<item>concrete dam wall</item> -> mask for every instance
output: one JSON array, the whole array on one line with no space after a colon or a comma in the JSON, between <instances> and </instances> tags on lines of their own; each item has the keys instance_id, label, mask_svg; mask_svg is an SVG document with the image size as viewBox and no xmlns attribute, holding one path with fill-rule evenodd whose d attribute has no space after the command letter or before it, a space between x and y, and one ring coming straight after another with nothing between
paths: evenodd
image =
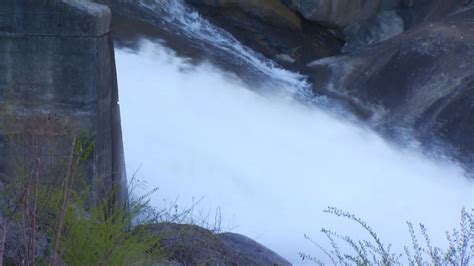
<instances>
[{"instance_id":1,"label":"concrete dam wall","mask_svg":"<svg viewBox=\"0 0 474 266\"><path fill-rule=\"evenodd\" d=\"M0 182L8 182L17 177L19 168L24 168L38 157L41 161L42 175L53 175L56 167L66 160L71 150L73 135L86 134L93 139L94 151L83 167L83 183L91 189L93 200L104 196L110 192L114 184L118 185L122 199L126 198L126 181L122 141L113 43L110 34L111 13L108 7L82 0L1 0L0 5Z\"/></svg>"}]
</instances>

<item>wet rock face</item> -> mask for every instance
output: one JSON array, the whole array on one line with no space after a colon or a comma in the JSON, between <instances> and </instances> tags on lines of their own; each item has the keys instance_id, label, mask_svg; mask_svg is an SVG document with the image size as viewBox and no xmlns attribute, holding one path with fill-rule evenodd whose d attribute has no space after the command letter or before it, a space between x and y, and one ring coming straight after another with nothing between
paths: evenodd
<instances>
[{"instance_id":1,"label":"wet rock face","mask_svg":"<svg viewBox=\"0 0 474 266\"><path fill-rule=\"evenodd\" d=\"M90 185L94 195L99 197L110 188L111 184L116 184L125 189L126 185L122 149L122 145L113 46L110 36L110 27L111 13L107 7L86 1L74 0L40 1L26 0L1 0L0 5L0 157L0 181L7 181L15 177L18 165L15 157L32 159L39 155L43 164L42 173L47 176L50 169L62 164L69 154L72 144L72 135L81 132L92 135L95 143L95 152L83 169L85 182ZM31 152L37 146L39 150Z\"/></svg>"},{"instance_id":2,"label":"wet rock face","mask_svg":"<svg viewBox=\"0 0 474 266\"><path fill-rule=\"evenodd\" d=\"M272 0L262 0L258 1L252 0L188 0L190 4L209 6L217 8L236 9L240 9L244 12L248 13L266 20L267 22L276 26L286 27L290 29L297 30L301 29L301 18L287 7L278 1Z\"/></svg>"},{"instance_id":3,"label":"wet rock face","mask_svg":"<svg viewBox=\"0 0 474 266\"><path fill-rule=\"evenodd\" d=\"M344 32L346 43L342 50L345 53L351 52L371 46L391 38L403 32L405 29L404 20L393 10L387 10L389 11L384 11L369 19L354 23L348 26L344 30Z\"/></svg>"},{"instance_id":4,"label":"wet rock face","mask_svg":"<svg viewBox=\"0 0 474 266\"><path fill-rule=\"evenodd\" d=\"M453 147L454 153L468 164L472 165L474 156L473 128L474 120L473 89L474 67L474 28L472 22L474 15L474 8L459 11L445 18L428 23L423 23L389 40L356 53L317 61L312 64L313 78L319 85L335 93L346 96L366 107L370 107L375 115L373 121L385 128L405 127L414 129L422 142L429 146L435 140L440 140Z\"/></svg>"},{"instance_id":5,"label":"wet rock face","mask_svg":"<svg viewBox=\"0 0 474 266\"><path fill-rule=\"evenodd\" d=\"M468 6L473 0L453 0L449 1L441 0L402 0L398 5L396 9L399 14L403 19L405 21L406 29L408 29L422 23L427 22L434 21L445 18L447 16L452 13L460 10Z\"/></svg>"},{"instance_id":6,"label":"wet rock face","mask_svg":"<svg viewBox=\"0 0 474 266\"><path fill-rule=\"evenodd\" d=\"M375 15L379 10L381 6L381 0L286 0L286 3L293 8L298 11L306 18L312 21L319 22L323 24L338 27L345 27L352 23L367 19Z\"/></svg>"},{"instance_id":7,"label":"wet rock face","mask_svg":"<svg viewBox=\"0 0 474 266\"><path fill-rule=\"evenodd\" d=\"M313 58L320 58L338 54L344 43L339 30L326 28L318 23L309 21L280 2L275 0L261 1L248 0L244 1L231 0L227 1L217 1L187 0L200 14L212 23L228 31L242 43L269 58L290 69L299 70Z\"/></svg>"}]
</instances>

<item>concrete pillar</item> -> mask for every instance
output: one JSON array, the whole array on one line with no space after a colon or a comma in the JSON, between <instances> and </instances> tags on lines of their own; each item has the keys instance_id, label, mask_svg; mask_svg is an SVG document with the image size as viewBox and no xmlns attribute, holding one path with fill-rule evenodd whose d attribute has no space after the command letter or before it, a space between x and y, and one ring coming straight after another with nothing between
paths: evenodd
<instances>
[{"instance_id":1,"label":"concrete pillar","mask_svg":"<svg viewBox=\"0 0 474 266\"><path fill-rule=\"evenodd\" d=\"M72 142L72 135L81 132L92 135L95 145L94 152L81 171L81 179L78 183L79 190L84 185L91 187L93 202L110 192L113 185L118 184L122 201L126 199L126 179L124 165L113 43L110 34L111 12L107 7L84 0L1 0L0 5L0 182L8 182L17 177L20 168L27 167L36 156L41 157L43 176L53 175L61 171L61 164L69 153Z\"/></svg>"}]
</instances>

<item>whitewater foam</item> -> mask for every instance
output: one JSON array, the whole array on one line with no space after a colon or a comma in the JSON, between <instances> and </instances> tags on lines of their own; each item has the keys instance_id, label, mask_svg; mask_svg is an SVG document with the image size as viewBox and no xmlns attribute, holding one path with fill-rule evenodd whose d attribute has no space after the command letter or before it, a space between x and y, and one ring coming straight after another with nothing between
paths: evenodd
<instances>
[{"instance_id":1,"label":"whitewater foam","mask_svg":"<svg viewBox=\"0 0 474 266\"><path fill-rule=\"evenodd\" d=\"M152 203L161 207L164 199L172 201L177 198L181 207L191 206L193 200L205 197L196 208L204 213L217 207L221 208L225 228L232 228L266 245L298 265L302 263L296 252L321 255L317 249L302 236L306 233L323 245L329 247L318 230L324 226L356 237L368 237L354 226L322 213L326 206L336 206L358 214L371 224L384 240L394 243L396 248L401 249L401 245L410 243L405 221L426 223L434 244L443 246L444 231L458 224L461 207L474 208L474 184L465 177L462 169L446 161L436 161L423 157L417 150L394 147L368 129L343 120L325 110L300 104L291 97L259 95L233 75L223 72L208 64L192 66L161 45L145 42L139 52L116 51L122 113L125 150L128 172L133 172L141 165L140 175L146 179L150 187L156 186L160 188ZM293 83L281 82L283 88ZM297 92L299 88L284 89Z\"/></svg>"},{"instance_id":2,"label":"whitewater foam","mask_svg":"<svg viewBox=\"0 0 474 266\"><path fill-rule=\"evenodd\" d=\"M272 61L265 58L242 44L229 33L213 25L203 18L195 11L179 0L170 1L166 0L156 0L152 1L143 1L139 4L145 8L160 14L161 18L174 25L181 30L175 34L181 34L190 40L196 40L205 45L207 50L208 49L223 53L227 56L232 56L236 58L228 60L242 60L242 64L253 66L255 70L260 72L267 76L277 80L281 84L286 84L285 89L290 90L299 90L297 91L290 91L290 93L300 93L306 95L310 93L310 87L306 80L305 76L295 73L279 67Z\"/></svg>"}]
</instances>

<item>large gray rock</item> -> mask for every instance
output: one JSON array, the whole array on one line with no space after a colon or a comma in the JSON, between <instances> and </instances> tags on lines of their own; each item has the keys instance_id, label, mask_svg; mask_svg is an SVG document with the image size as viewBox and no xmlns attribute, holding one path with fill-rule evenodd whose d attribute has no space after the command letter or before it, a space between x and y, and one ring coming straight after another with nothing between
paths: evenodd
<instances>
[{"instance_id":1,"label":"large gray rock","mask_svg":"<svg viewBox=\"0 0 474 266\"><path fill-rule=\"evenodd\" d=\"M453 14L445 18L428 23L423 23L383 43L355 53L316 61L311 65L316 88L323 88L329 92L352 100L354 104L373 113L372 122L385 129L404 128L414 129L419 138L427 145L440 141L451 145L456 156L469 165L473 166L474 150L474 142L471 138L474 134L474 49L474 28L471 21L474 16L474 7Z\"/></svg>"},{"instance_id":2,"label":"large gray rock","mask_svg":"<svg viewBox=\"0 0 474 266\"><path fill-rule=\"evenodd\" d=\"M147 229L151 233L161 237L161 246L170 253L170 263L164 265L230 265L267 266L284 266L291 265L288 261L272 251L258 243L242 235L230 233L214 234L210 231L194 225L185 225L169 223L147 225Z\"/></svg>"},{"instance_id":3,"label":"large gray rock","mask_svg":"<svg viewBox=\"0 0 474 266\"><path fill-rule=\"evenodd\" d=\"M379 12L382 2L381 0L284 0L285 3L294 9L299 11L305 18L328 25L338 27L345 27L353 23L370 18Z\"/></svg>"},{"instance_id":4,"label":"large gray rock","mask_svg":"<svg viewBox=\"0 0 474 266\"><path fill-rule=\"evenodd\" d=\"M262 245L251 239L245 236L239 234L231 233L223 233L216 235L221 241L224 247L231 252L233 252L233 256L240 258L244 258L248 259L250 263L245 265L261 265L282 266L291 265L290 263L280 256Z\"/></svg>"},{"instance_id":5,"label":"large gray rock","mask_svg":"<svg viewBox=\"0 0 474 266\"><path fill-rule=\"evenodd\" d=\"M95 146L94 152L82 170L83 183L91 187L93 196L91 203L110 192L113 185L118 185L121 199L126 200L126 188L114 54L113 45L110 35L111 12L107 7L82 0L1 0L0 6L0 182L9 182L18 177L18 167L30 167L36 156L41 157L42 166L41 175L45 177L61 168L65 162L71 148L73 134L82 132L93 135Z\"/></svg>"},{"instance_id":6,"label":"large gray rock","mask_svg":"<svg viewBox=\"0 0 474 266\"><path fill-rule=\"evenodd\" d=\"M461 10L472 2L472 0L453 0L449 1L443 0L405 0L399 2L395 9L404 20L407 29L426 22L434 21L445 18L448 15L454 12ZM393 0L385 0L388 1L395 1Z\"/></svg>"},{"instance_id":7,"label":"large gray rock","mask_svg":"<svg viewBox=\"0 0 474 266\"><path fill-rule=\"evenodd\" d=\"M386 10L369 19L353 23L348 26L344 29L344 32L346 43L342 50L345 53L351 52L368 47L389 39L401 33L405 30L404 20L399 16L395 10Z\"/></svg>"},{"instance_id":8,"label":"large gray rock","mask_svg":"<svg viewBox=\"0 0 474 266\"><path fill-rule=\"evenodd\" d=\"M455 0L451 1L439 0L374 0L370 1L362 0L316 0L281 0L289 7L300 12L307 19L321 23L325 25L343 28L346 45L342 51L345 53L376 44L395 36L406 30L424 22L432 21L442 18L451 13L459 10L464 6L469 4L472 0Z\"/></svg>"}]
</instances>

